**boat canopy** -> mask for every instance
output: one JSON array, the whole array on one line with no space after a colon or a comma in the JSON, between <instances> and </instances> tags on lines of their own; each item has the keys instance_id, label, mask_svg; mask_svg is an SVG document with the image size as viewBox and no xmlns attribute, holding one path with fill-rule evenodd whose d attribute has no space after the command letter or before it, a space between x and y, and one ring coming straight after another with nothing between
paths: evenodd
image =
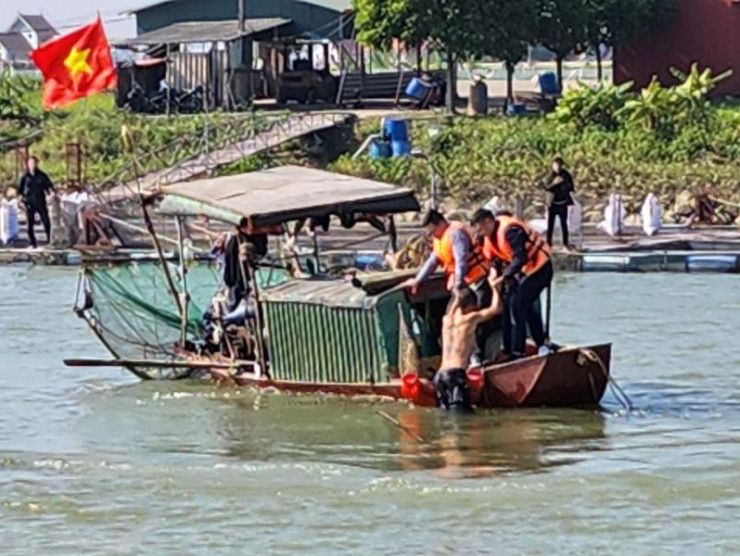
<instances>
[{"instance_id":1,"label":"boat canopy","mask_svg":"<svg viewBox=\"0 0 740 556\"><path fill-rule=\"evenodd\" d=\"M306 218L321 218L333 215L350 218L356 215L376 215L418 211L420 207L411 190L375 181L313 169L294 166L285 166L231 176L185 182L162 188L163 198L159 208L161 214L172 216L205 216L212 219L238 225L247 217L256 226L272 225Z\"/></svg>"}]
</instances>

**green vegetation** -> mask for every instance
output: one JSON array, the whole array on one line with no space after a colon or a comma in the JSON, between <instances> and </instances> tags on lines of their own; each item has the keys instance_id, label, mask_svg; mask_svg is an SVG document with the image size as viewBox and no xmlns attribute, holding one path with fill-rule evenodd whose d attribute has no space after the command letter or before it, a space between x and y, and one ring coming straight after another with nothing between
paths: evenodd
<instances>
[{"instance_id":1,"label":"green vegetation","mask_svg":"<svg viewBox=\"0 0 740 556\"><path fill-rule=\"evenodd\" d=\"M213 149L242 136L247 129L267 124L267 118L250 114L215 113L208 116L204 115L168 117L141 116L117 109L112 94L102 94L82 100L68 109L45 113L41 107L41 89L39 81L6 76L0 78L0 185L7 186L15 181L15 157L12 148L13 142L26 138L30 140L30 152L40 158L42 165L55 181L63 181L67 175L65 155L65 148L68 143L80 143L83 154L83 179L98 186L130 172L132 157L125 152L121 139L121 129L124 124L129 128L134 144L137 160L143 172L162 168L205 151L206 147Z\"/></svg>"},{"instance_id":2,"label":"green vegetation","mask_svg":"<svg viewBox=\"0 0 740 556\"><path fill-rule=\"evenodd\" d=\"M577 194L591 219L596 219L610 192L621 192L631 210L636 210L649 192L654 192L669 210L677 193L686 189L709 188L719 198L740 203L740 106L710 104L706 95L719 78L693 68L680 85L668 88L653 83L639 98L628 95L623 88L602 85L594 89L582 88L567 93L557 110L551 115L520 118L458 119L445 120L443 131L430 139L428 122L420 120L412 126L414 144L430 156L432 166L440 177L442 198L452 199L447 205L476 205L497 195L512 207L517 196L528 199L536 211L540 210L545 197L540 184L553 156L562 155L574 172L577 183ZM386 161L373 161L365 157L355 162L345 155L332 165L333 170L387 181L412 187L425 196L429 190L430 164L421 159L393 159Z\"/></svg>"}]
</instances>

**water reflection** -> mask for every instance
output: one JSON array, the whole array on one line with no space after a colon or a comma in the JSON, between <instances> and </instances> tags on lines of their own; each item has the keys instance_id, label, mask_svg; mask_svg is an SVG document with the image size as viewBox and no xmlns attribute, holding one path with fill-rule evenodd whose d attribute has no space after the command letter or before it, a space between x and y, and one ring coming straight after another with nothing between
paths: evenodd
<instances>
[{"instance_id":1,"label":"water reflection","mask_svg":"<svg viewBox=\"0 0 740 556\"><path fill-rule=\"evenodd\" d=\"M605 416L596 412L569 410L480 412L472 416L454 416L430 409L408 408L399 404L370 404L341 399L249 394L235 399L220 400L226 411L222 412L217 434L223 444L220 451L240 460L284 460L341 464L387 471L432 471L438 476L452 478L481 477L510 472L535 472L580 461L583 452L606 449ZM380 409L396 420L397 425L377 414Z\"/></svg>"}]
</instances>

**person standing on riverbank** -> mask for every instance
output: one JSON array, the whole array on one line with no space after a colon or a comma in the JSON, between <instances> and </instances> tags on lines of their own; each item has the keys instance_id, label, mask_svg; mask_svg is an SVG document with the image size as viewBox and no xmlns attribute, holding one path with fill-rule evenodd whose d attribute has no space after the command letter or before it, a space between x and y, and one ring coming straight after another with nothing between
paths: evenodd
<instances>
[{"instance_id":1,"label":"person standing on riverbank","mask_svg":"<svg viewBox=\"0 0 740 556\"><path fill-rule=\"evenodd\" d=\"M572 195L574 191L574 185L572 176L564 166L564 160L560 157L556 157L553 161L552 166L552 170L547 180L546 188L550 196L548 211L547 242L551 247L553 244L553 237L556 217L559 219L562 232L563 244L565 248L569 248L568 208L574 204Z\"/></svg>"},{"instance_id":2,"label":"person standing on riverbank","mask_svg":"<svg viewBox=\"0 0 740 556\"><path fill-rule=\"evenodd\" d=\"M51 237L51 225L47 203L47 196L56 191L48 175L38 168L38 159L32 155L27 162L27 170L19 182L19 190L25 206L28 230L28 237L32 247L37 248L38 246L34 230L36 215L38 215L43 225L48 243Z\"/></svg>"}]
</instances>

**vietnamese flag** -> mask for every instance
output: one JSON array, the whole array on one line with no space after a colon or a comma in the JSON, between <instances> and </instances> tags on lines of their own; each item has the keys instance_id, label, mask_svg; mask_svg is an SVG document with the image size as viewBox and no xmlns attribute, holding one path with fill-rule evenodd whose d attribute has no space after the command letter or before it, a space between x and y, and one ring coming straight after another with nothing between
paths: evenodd
<instances>
[{"instance_id":1,"label":"vietnamese flag","mask_svg":"<svg viewBox=\"0 0 740 556\"><path fill-rule=\"evenodd\" d=\"M100 18L93 23L70 33L48 41L32 52L31 57L44 76L45 84L43 98L43 105L46 110L65 106L79 99L106 89L116 87L117 79L108 44Z\"/></svg>"}]
</instances>

